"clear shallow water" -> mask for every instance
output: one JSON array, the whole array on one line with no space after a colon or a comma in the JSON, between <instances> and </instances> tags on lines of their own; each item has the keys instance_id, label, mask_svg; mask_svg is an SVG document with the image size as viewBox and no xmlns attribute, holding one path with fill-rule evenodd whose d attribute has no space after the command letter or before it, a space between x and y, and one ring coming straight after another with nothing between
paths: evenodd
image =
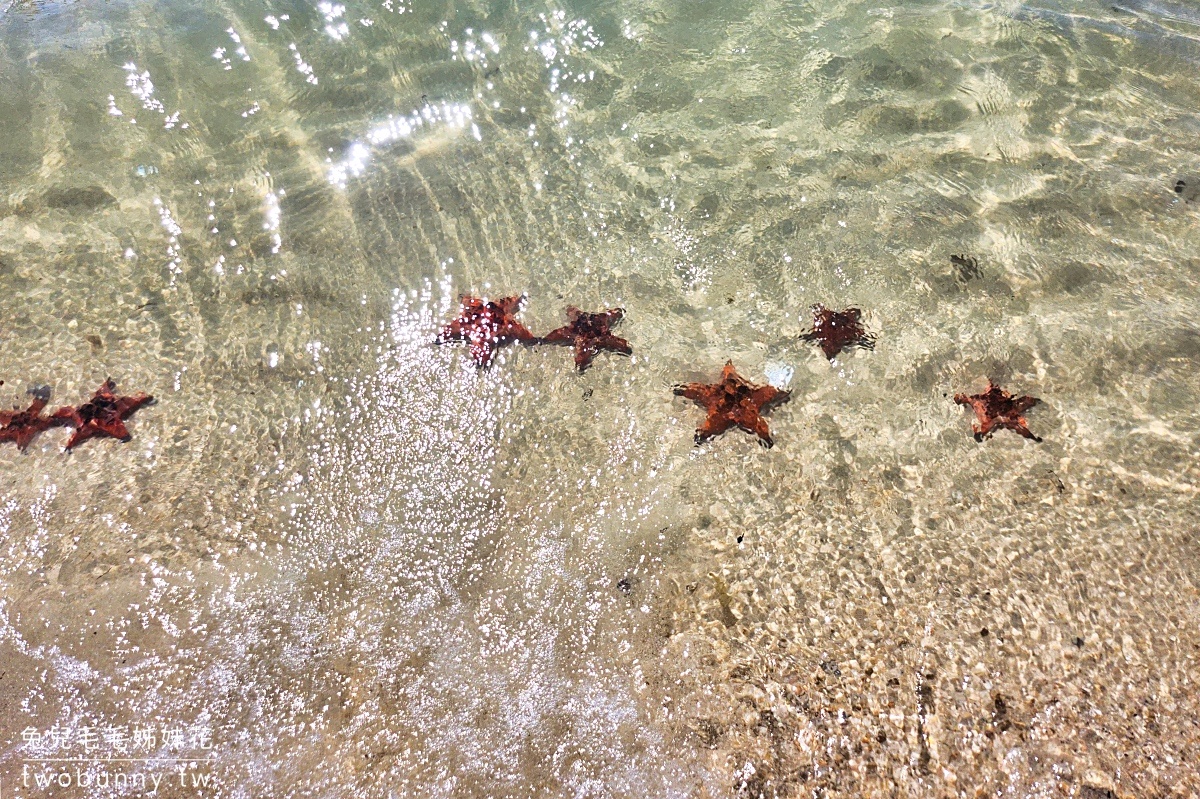
<instances>
[{"instance_id":1,"label":"clear shallow water","mask_svg":"<svg viewBox=\"0 0 1200 799\"><path fill-rule=\"evenodd\" d=\"M1197 311L1200 209L1170 191L1176 175L1199 172L1198 16L1188 4L721 4L432 5L12 3L0 18L0 390L15 403L29 384L50 383L56 403L80 403L107 376L161 400L131 419L132 442L93 441L64 456L65 430L46 433L25 453L3 448L0 571L0 787L29 797L22 770L35 758L110 755L112 740L87 751L79 729L157 729L156 741L126 748L144 774L171 774L170 757L199 757L216 796L976 796L1185 796L1199 790L1198 758ZM529 295L522 317L537 333L562 324L564 306L624 307L633 359L604 356L581 378L562 348L508 349L490 372L475 373L458 350L428 344L462 292ZM691 442L701 411L669 393L673 382L714 378L727 357L752 379L791 374L792 402L771 412L772 451L735 431L698 450ZM951 396L991 378L1044 401L1029 417L1042 445L1003 432L979 446ZM879 345L832 365L799 339L812 303L862 306ZM57 726L75 737L38 749L22 736ZM211 730L211 749L162 736L169 729ZM977 256L982 274L968 280L948 260L955 252ZM90 785L57 795L138 795L138 788ZM160 795L196 795L168 781Z\"/></svg>"}]
</instances>

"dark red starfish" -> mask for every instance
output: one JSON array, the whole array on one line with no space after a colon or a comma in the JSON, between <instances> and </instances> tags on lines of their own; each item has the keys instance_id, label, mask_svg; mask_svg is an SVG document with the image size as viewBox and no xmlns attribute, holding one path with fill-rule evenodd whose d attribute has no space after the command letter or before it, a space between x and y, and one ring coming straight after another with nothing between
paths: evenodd
<instances>
[{"instance_id":1,"label":"dark red starfish","mask_svg":"<svg viewBox=\"0 0 1200 799\"><path fill-rule=\"evenodd\" d=\"M522 297L516 296L502 298L492 301L461 295L459 316L444 327L435 340L439 344L451 341L468 341L471 356L479 367L485 367L490 363L497 349L511 341L534 342L537 338L512 316L519 310Z\"/></svg>"},{"instance_id":2,"label":"dark red starfish","mask_svg":"<svg viewBox=\"0 0 1200 799\"><path fill-rule=\"evenodd\" d=\"M66 424L64 420L51 416L45 416L41 413L50 399L50 389L47 385L28 390L33 402L24 410L0 411L0 441L14 441L20 450L24 450L38 434L47 429Z\"/></svg>"},{"instance_id":3,"label":"dark red starfish","mask_svg":"<svg viewBox=\"0 0 1200 799\"><path fill-rule=\"evenodd\" d=\"M1024 413L1041 401L1037 398L1028 396L1015 397L989 380L989 387L985 393L973 395L956 394L954 400L957 404L972 407L977 417L977 423L973 424L974 437L976 441L981 441L992 436L995 429L1000 428L1010 429L1024 437L1039 442L1043 440L1028 429Z\"/></svg>"},{"instance_id":4,"label":"dark red starfish","mask_svg":"<svg viewBox=\"0 0 1200 799\"><path fill-rule=\"evenodd\" d=\"M580 372L586 370L591 364L595 356L603 349L626 355L632 355L632 348L627 341L612 334L611 328L620 322L624 315L624 309L617 308L598 313L585 312L573 306L569 306L566 311L569 324L553 331L539 340L544 343L573 345L575 350L575 363Z\"/></svg>"},{"instance_id":5,"label":"dark red starfish","mask_svg":"<svg viewBox=\"0 0 1200 799\"><path fill-rule=\"evenodd\" d=\"M152 396L142 393L129 396L117 396L116 383L109 377L89 401L77 407L62 407L52 415L62 423L74 427L75 431L64 447L68 451L84 441L94 437L113 437L125 442L132 438L124 423L137 409L156 401Z\"/></svg>"},{"instance_id":6,"label":"dark red starfish","mask_svg":"<svg viewBox=\"0 0 1200 799\"><path fill-rule=\"evenodd\" d=\"M875 337L867 333L861 323L861 310L853 307L838 311L834 311L820 304L812 305L813 319L813 329L801 336L804 341L817 342L828 359L833 360L843 348L858 347L869 350L874 349Z\"/></svg>"},{"instance_id":7,"label":"dark red starfish","mask_svg":"<svg viewBox=\"0 0 1200 799\"><path fill-rule=\"evenodd\" d=\"M714 384L692 383L674 386L674 393L696 401L706 408L708 415L703 425L695 431L695 441L698 445L734 426L758 436L760 444L768 448L774 445L767 424L761 415L766 406L787 401L790 397L790 392L777 389L769 385L754 385L742 378L729 360L724 367L720 381Z\"/></svg>"}]
</instances>

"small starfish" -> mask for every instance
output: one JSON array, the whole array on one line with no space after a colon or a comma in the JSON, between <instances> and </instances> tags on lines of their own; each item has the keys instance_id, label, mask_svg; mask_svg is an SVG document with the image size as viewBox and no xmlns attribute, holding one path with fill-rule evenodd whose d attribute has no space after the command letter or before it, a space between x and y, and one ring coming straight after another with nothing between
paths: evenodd
<instances>
[{"instance_id":1,"label":"small starfish","mask_svg":"<svg viewBox=\"0 0 1200 799\"><path fill-rule=\"evenodd\" d=\"M57 410L52 416L63 424L74 427L75 431L64 447L68 451L84 441L94 437L113 437L125 442L132 438L124 423L137 409L156 401L152 396L142 393L129 396L116 396L116 383L109 377L89 401L77 407L64 407Z\"/></svg>"},{"instance_id":2,"label":"small starfish","mask_svg":"<svg viewBox=\"0 0 1200 799\"><path fill-rule=\"evenodd\" d=\"M954 400L956 404L972 406L978 421L973 425L974 439L979 442L991 437L996 428L1006 428L1036 442L1042 442L1041 438L1035 435L1028 429L1024 413L1039 403L1040 399L1028 396L1015 397L990 381L986 393L973 395L956 394Z\"/></svg>"},{"instance_id":3,"label":"small starfish","mask_svg":"<svg viewBox=\"0 0 1200 799\"><path fill-rule=\"evenodd\" d=\"M754 385L742 378L736 371L731 361L727 361L722 373L721 380L714 384L693 383L676 385L673 390L676 395L689 398L705 406L708 414L706 421L695 433L695 441L698 445L734 426L757 435L760 444L768 448L774 445L766 422L760 414L769 405L786 401L790 398L790 392L777 389L769 385Z\"/></svg>"},{"instance_id":4,"label":"small starfish","mask_svg":"<svg viewBox=\"0 0 1200 799\"><path fill-rule=\"evenodd\" d=\"M29 389L27 393L34 399L26 410L0 411L0 441L14 441L20 450L24 450L38 434L47 429L63 425L63 421L52 416L43 416L41 412L49 401L50 395L50 386L42 386Z\"/></svg>"},{"instance_id":5,"label":"small starfish","mask_svg":"<svg viewBox=\"0 0 1200 799\"><path fill-rule=\"evenodd\" d=\"M838 311L834 311L820 304L812 305L813 319L813 329L800 337L804 341L817 342L828 359L833 360L843 348L858 347L869 350L874 350L875 337L867 333L861 323L861 310L853 307Z\"/></svg>"},{"instance_id":6,"label":"small starfish","mask_svg":"<svg viewBox=\"0 0 1200 799\"><path fill-rule=\"evenodd\" d=\"M469 351L477 366L482 368L488 366L498 348L512 341L533 342L537 340L532 333L513 317L524 297L518 296L506 297L492 301L461 295L459 316L444 327L434 341L439 344L457 340L469 342Z\"/></svg>"},{"instance_id":7,"label":"small starfish","mask_svg":"<svg viewBox=\"0 0 1200 799\"><path fill-rule=\"evenodd\" d=\"M624 309L617 308L598 313L585 312L573 306L568 306L566 313L570 324L555 330L540 339L541 343L572 344L575 350L575 363L581 373L590 366L595 356L603 349L626 355L632 355L632 348L627 341L612 334L611 328L620 322L624 315Z\"/></svg>"}]
</instances>

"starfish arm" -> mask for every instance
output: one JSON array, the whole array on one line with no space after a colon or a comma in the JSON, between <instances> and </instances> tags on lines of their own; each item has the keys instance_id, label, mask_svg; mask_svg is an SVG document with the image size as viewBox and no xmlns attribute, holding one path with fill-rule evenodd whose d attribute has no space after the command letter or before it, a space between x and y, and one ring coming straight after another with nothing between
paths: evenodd
<instances>
[{"instance_id":1,"label":"starfish arm","mask_svg":"<svg viewBox=\"0 0 1200 799\"><path fill-rule=\"evenodd\" d=\"M491 363L495 353L495 347L491 340L487 339L474 339L470 341L469 349L470 353L477 366L481 368L486 367Z\"/></svg>"},{"instance_id":2,"label":"starfish arm","mask_svg":"<svg viewBox=\"0 0 1200 799\"><path fill-rule=\"evenodd\" d=\"M614 326L622 320L625 312L623 308L614 308L602 313L608 327Z\"/></svg>"},{"instance_id":3,"label":"starfish arm","mask_svg":"<svg viewBox=\"0 0 1200 799\"><path fill-rule=\"evenodd\" d=\"M481 299L464 295L460 298L460 306L459 317L462 319L471 319L476 318L486 313L488 304Z\"/></svg>"},{"instance_id":4,"label":"starfish arm","mask_svg":"<svg viewBox=\"0 0 1200 799\"><path fill-rule=\"evenodd\" d=\"M1013 400L1013 414L1022 415L1027 411L1041 402L1039 398L1023 396Z\"/></svg>"},{"instance_id":5,"label":"starfish arm","mask_svg":"<svg viewBox=\"0 0 1200 799\"><path fill-rule=\"evenodd\" d=\"M89 425L77 427L64 446L64 451L70 451L81 443L97 435L95 428Z\"/></svg>"},{"instance_id":6,"label":"starfish arm","mask_svg":"<svg viewBox=\"0 0 1200 799\"><path fill-rule=\"evenodd\" d=\"M565 312L569 322L573 324L585 313L582 310L574 306L568 306Z\"/></svg>"},{"instance_id":7,"label":"starfish arm","mask_svg":"<svg viewBox=\"0 0 1200 799\"><path fill-rule=\"evenodd\" d=\"M1023 437L1037 442L1041 442L1042 438L1037 436L1030 431L1024 418L1019 418L1005 425L1006 426Z\"/></svg>"},{"instance_id":8,"label":"starfish arm","mask_svg":"<svg viewBox=\"0 0 1200 799\"><path fill-rule=\"evenodd\" d=\"M597 338L594 343L597 348L615 352L625 355L631 355L633 351L628 341L611 334L606 334Z\"/></svg>"},{"instance_id":9,"label":"starfish arm","mask_svg":"<svg viewBox=\"0 0 1200 799\"><path fill-rule=\"evenodd\" d=\"M95 428L101 434L115 438L121 441L129 441L132 437L122 420L114 414L113 416L105 418L101 418L93 420L90 426Z\"/></svg>"},{"instance_id":10,"label":"starfish arm","mask_svg":"<svg viewBox=\"0 0 1200 799\"><path fill-rule=\"evenodd\" d=\"M761 417L757 418L753 428L748 431L754 433L758 438L761 445L767 448L772 448L774 443L766 420Z\"/></svg>"},{"instance_id":11,"label":"starfish arm","mask_svg":"<svg viewBox=\"0 0 1200 799\"><path fill-rule=\"evenodd\" d=\"M570 344L574 342L576 337L572 326L568 325L554 330L539 339L541 343L556 344Z\"/></svg>"},{"instance_id":12,"label":"starfish arm","mask_svg":"<svg viewBox=\"0 0 1200 799\"><path fill-rule=\"evenodd\" d=\"M700 403L706 403L711 393L712 386L707 384L695 383L680 384L673 387L673 393L678 396L682 396Z\"/></svg>"},{"instance_id":13,"label":"starfish arm","mask_svg":"<svg viewBox=\"0 0 1200 799\"><path fill-rule=\"evenodd\" d=\"M502 310L505 315L512 314L518 311L521 303L524 299L524 295L515 295L494 300L493 304Z\"/></svg>"},{"instance_id":14,"label":"starfish arm","mask_svg":"<svg viewBox=\"0 0 1200 799\"><path fill-rule=\"evenodd\" d=\"M83 423L76 408L71 406L63 406L58 409L52 414L50 418L57 420L61 426L67 426L78 427Z\"/></svg>"},{"instance_id":15,"label":"starfish arm","mask_svg":"<svg viewBox=\"0 0 1200 799\"><path fill-rule=\"evenodd\" d=\"M14 440L19 450L23 451L34 439L40 433L52 426L46 418L35 420L35 421L15 431Z\"/></svg>"},{"instance_id":16,"label":"starfish arm","mask_svg":"<svg viewBox=\"0 0 1200 799\"><path fill-rule=\"evenodd\" d=\"M434 342L438 344L446 343L453 340L459 340L463 338L463 329L461 319L456 319L443 327L437 335Z\"/></svg>"},{"instance_id":17,"label":"starfish arm","mask_svg":"<svg viewBox=\"0 0 1200 799\"><path fill-rule=\"evenodd\" d=\"M977 423L973 424L972 428L975 440L980 443L986 439L991 438L994 432L994 424L993 420L985 418L981 418Z\"/></svg>"},{"instance_id":18,"label":"starfish arm","mask_svg":"<svg viewBox=\"0 0 1200 799\"><path fill-rule=\"evenodd\" d=\"M733 420L728 416L713 414L709 414L703 425L695 430L694 440L696 445L700 445L705 441L725 431L735 424Z\"/></svg>"},{"instance_id":19,"label":"starfish arm","mask_svg":"<svg viewBox=\"0 0 1200 799\"><path fill-rule=\"evenodd\" d=\"M722 380L740 379L740 377L735 369L731 360L728 360L722 371Z\"/></svg>"},{"instance_id":20,"label":"starfish arm","mask_svg":"<svg viewBox=\"0 0 1200 799\"><path fill-rule=\"evenodd\" d=\"M508 338L524 342L531 342L536 341L536 337L523 325L519 322L509 319L505 319L499 326L495 334L496 339L504 338Z\"/></svg>"},{"instance_id":21,"label":"starfish arm","mask_svg":"<svg viewBox=\"0 0 1200 799\"><path fill-rule=\"evenodd\" d=\"M481 300L464 294L459 297L460 305L458 315L444 326L435 339L435 343L444 343L457 340L463 340L467 338L472 328L479 324L481 317L485 315L485 307Z\"/></svg>"},{"instance_id":22,"label":"starfish arm","mask_svg":"<svg viewBox=\"0 0 1200 799\"><path fill-rule=\"evenodd\" d=\"M120 419L127 418L143 406L155 404L155 397L142 393L130 396L121 397L117 398L116 411Z\"/></svg>"},{"instance_id":23,"label":"starfish arm","mask_svg":"<svg viewBox=\"0 0 1200 799\"><path fill-rule=\"evenodd\" d=\"M996 417L991 414L985 403L975 402L972 407L976 415L977 425L984 429L984 433L988 431L996 424Z\"/></svg>"},{"instance_id":24,"label":"starfish arm","mask_svg":"<svg viewBox=\"0 0 1200 799\"><path fill-rule=\"evenodd\" d=\"M773 445L767 423L760 413L760 409L748 400L746 400L730 411L728 418L742 430L757 435L763 445L769 447Z\"/></svg>"},{"instance_id":25,"label":"starfish arm","mask_svg":"<svg viewBox=\"0 0 1200 799\"><path fill-rule=\"evenodd\" d=\"M988 404L984 396L971 396L959 394L954 397L956 403L970 408L975 414L978 424L982 425L990 423L991 415L988 410Z\"/></svg>"},{"instance_id":26,"label":"starfish arm","mask_svg":"<svg viewBox=\"0 0 1200 799\"><path fill-rule=\"evenodd\" d=\"M595 344L579 337L575 342L574 362L579 372L582 372L589 368L599 351Z\"/></svg>"},{"instance_id":27,"label":"starfish arm","mask_svg":"<svg viewBox=\"0 0 1200 799\"><path fill-rule=\"evenodd\" d=\"M790 398L790 391L779 390L772 386L768 385L756 387L750 397L750 401L758 408L763 408L773 404L787 402Z\"/></svg>"}]
</instances>

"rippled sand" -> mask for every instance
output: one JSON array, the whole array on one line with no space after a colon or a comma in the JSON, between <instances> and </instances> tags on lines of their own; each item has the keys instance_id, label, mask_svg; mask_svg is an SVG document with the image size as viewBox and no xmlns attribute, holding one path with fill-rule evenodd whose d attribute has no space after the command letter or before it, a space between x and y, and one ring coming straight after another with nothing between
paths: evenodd
<instances>
[{"instance_id":1,"label":"rippled sand","mask_svg":"<svg viewBox=\"0 0 1200 799\"><path fill-rule=\"evenodd\" d=\"M0 14L0 400L24 407L27 386L50 384L54 406L85 401L106 377L159 398L128 421L133 441L93 440L64 455L65 429L0 451L0 785L4 796L140 796L115 774L167 775L157 796L326 797L1187 797L1200 793L1199 411L1200 204L1172 186L1200 172L1200 13L1179 3L1063 4L670 3L513 7L479 4L19 3ZM633 358L604 354L580 377L564 347L510 347L483 373L457 348L430 343L462 294L528 295L521 319L537 334L565 324L564 307L623 307ZM787 383L793 399L769 412L774 449L737 430L694 448L702 410L669 391L676 382L715 379L727 357L751 380ZM1040 445L1004 431L979 444L953 394L984 389L988 379L1043 400L1028 416ZM829 361L801 338L813 303L862 307L878 346ZM87 784L38 789L33 773L75 775L77 758ZM179 761L210 783L178 785Z\"/></svg>"}]
</instances>

